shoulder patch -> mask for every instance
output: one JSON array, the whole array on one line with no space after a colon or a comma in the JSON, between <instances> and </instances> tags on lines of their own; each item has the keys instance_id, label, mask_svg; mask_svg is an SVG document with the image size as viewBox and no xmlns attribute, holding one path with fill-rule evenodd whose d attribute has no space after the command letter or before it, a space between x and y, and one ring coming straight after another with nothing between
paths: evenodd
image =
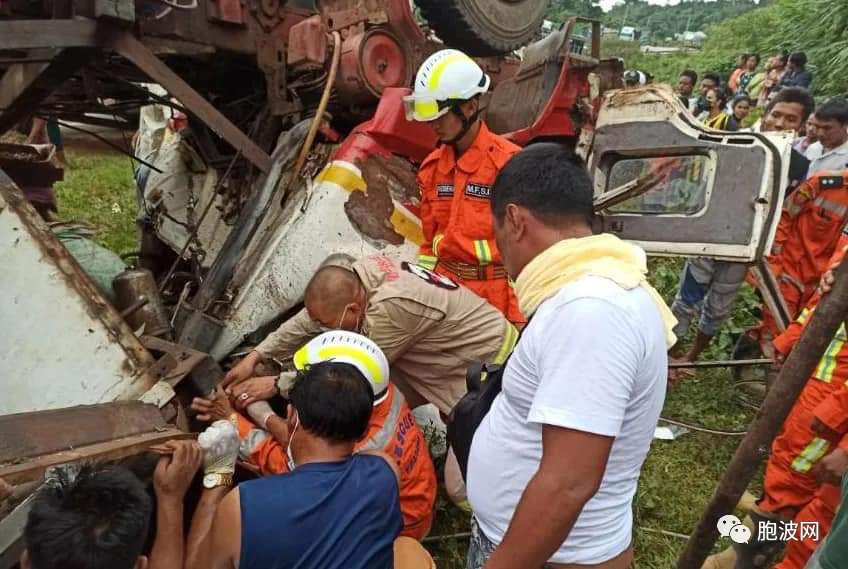
<instances>
[{"instance_id":1,"label":"shoulder patch","mask_svg":"<svg viewBox=\"0 0 848 569\"><path fill-rule=\"evenodd\" d=\"M821 189L835 189L843 187L845 183L845 180L843 176L835 175L827 175L819 178L819 184Z\"/></svg>"},{"instance_id":2,"label":"shoulder patch","mask_svg":"<svg viewBox=\"0 0 848 569\"><path fill-rule=\"evenodd\" d=\"M402 269L435 286L449 290L455 290L459 288L459 285L452 280L422 267L404 261L401 265Z\"/></svg>"},{"instance_id":3,"label":"shoulder patch","mask_svg":"<svg viewBox=\"0 0 848 569\"><path fill-rule=\"evenodd\" d=\"M466 184L465 195L482 199L491 199L492 187L493 186L476 183L471 182Z\"/></svg>"}]
</instances>

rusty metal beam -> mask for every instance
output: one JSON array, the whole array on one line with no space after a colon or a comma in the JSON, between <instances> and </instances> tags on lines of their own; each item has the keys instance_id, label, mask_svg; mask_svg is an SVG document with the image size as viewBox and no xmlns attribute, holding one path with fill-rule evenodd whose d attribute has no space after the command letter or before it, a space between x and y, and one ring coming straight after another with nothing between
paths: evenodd
<instances>
[{"instance_id":1,"label":"rusty metal beam","mask_svg":"<svg viewBox=\"0 0 848 569\"><path fill-rule=\"evenodd\" d=\"M21 67L13 66L14 72L6 82L8 71L0 85L0 134L14 126L18 121L31 115L52 92L75 73L97 53L94 48L67 48L58 53L49 64L27 64Z\"/></svg>"},{"instance_id":2,"label":"rusty metal beam","mask_svg":"<svg viewBox=\"0 0 848 569\"><path fill-rule=\"evenodd\" d=\"M111 47L122 56L129 60L154 81L158 83L194 115L234 148L240 150L245 157L264 173L269 173L271 166L271 157L217 109L173 71L148 48L128 32L116 32Z\"/></svg>"}]
</instances>

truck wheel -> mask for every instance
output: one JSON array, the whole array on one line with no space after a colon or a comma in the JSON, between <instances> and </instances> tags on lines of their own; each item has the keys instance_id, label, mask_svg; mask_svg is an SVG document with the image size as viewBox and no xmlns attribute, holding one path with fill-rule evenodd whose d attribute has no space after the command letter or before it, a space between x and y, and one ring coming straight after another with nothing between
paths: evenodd
<instances>
[{"instance_id":1,"label":"truck wheel","mask_svg":"<svg viewBox=\"0 0 848 569\"><path fill-rule=\"evenodd\" d=\"M446 45L463 51L472 56L485 56L506 53L526 45L540 33L549 2L545 0L414 0L422 14L439 37Z\"/></svg>"}]
</instances>

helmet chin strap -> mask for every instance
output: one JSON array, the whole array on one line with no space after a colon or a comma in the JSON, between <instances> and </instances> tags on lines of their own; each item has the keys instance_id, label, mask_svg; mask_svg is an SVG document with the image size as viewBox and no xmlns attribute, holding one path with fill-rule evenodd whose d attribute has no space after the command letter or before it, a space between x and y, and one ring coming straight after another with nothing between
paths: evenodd
<instances>
[{"instance_id":1,"label":"helmet chin strap","mask_svg":"<svg viewBox=\"0 0 848 569\"><path fill-rule=\"evenodd\" d=\"M458 133L448 141L442 141L442 143L456 147L457 143L464 137L477 121L481 113L485 109L478 108L470 117L466 117L462 111L460 103L451 107L451 112L455 114L462 122L462 127Z\"/></svg>"}]
</instances>

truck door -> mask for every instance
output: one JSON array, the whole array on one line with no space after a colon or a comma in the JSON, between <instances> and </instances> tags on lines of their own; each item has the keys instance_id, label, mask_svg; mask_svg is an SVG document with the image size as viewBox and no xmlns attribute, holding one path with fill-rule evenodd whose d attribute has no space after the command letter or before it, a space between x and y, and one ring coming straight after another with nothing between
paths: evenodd
<instances>
[{"instance_id":1,"label":"truck door","mask_svg":"<svg viewBox=\"0 0 848 569\"><path fill-rule=\"evenodd\" d=\"M618 90L604 94L590 145L588 161L594 177L596 209L602 229L636 243L653 255L698 256L749 263L757 270L768 273L765 258L770 250L780 216L787 180L792 137L788 134L764 134L756 132L726 132L705 128L687 111L667 86L652 85L642 88ZM785 313L780 298L765 290L768 304L777 304L775 314ZM768 274L761 274L766 283L773 280Z\"/></svg>"}]
</instances>

